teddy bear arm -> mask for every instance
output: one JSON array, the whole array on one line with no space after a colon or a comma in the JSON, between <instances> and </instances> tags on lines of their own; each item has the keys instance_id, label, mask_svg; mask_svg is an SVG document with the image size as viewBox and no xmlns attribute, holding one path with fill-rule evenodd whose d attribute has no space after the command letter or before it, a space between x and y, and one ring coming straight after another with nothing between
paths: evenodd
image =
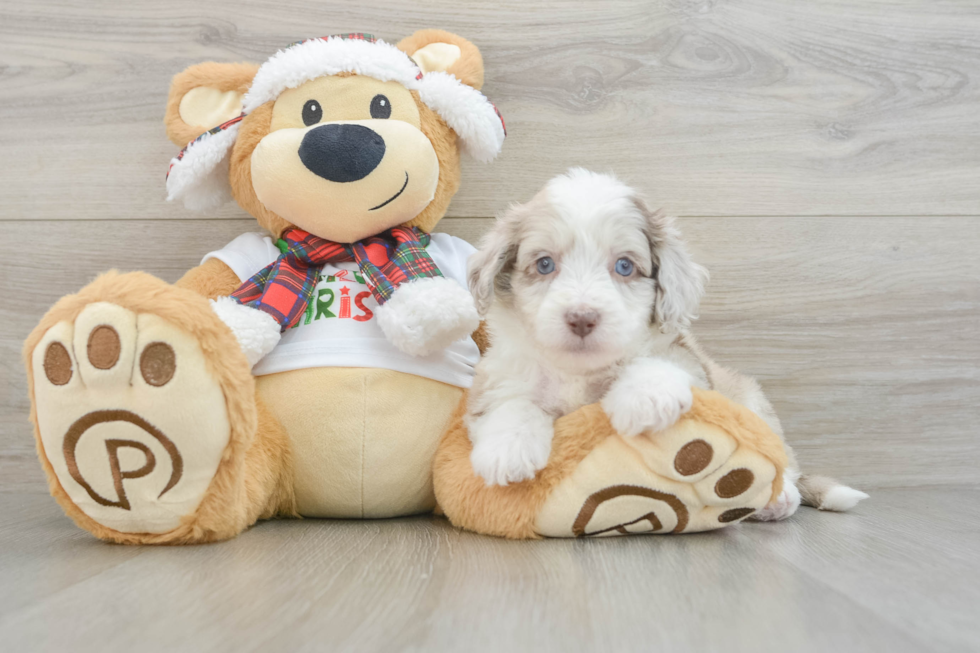
<instances>
[{"instance_id":1,"label":"teddy bear arm","mask_svg":"<svg viewBox=\"0 0 980 653\"><path fill-rule=\"evenodd\" d=\"M222 296L227 296L234 292L242 283L234 271L222 261L213 258L200 265L191 269L180 279L174 284L178 287L189 289L209 299L215 299Z\"/></svg>"},{"instance_id":2,"label":"teddy bear arm","mask_svg":"<svg viewBox=\"0 0 980 653\"><path fill-rule=\"evenodd\" d=\"M211 308L234 334L250 365L254 365L273 349L280 339L281 326L267 313L250 307L241 305L229 296L241 286L241 281L232 269L220 260L210 259L201 265L188 271L175 285L195 292L210 300Z\"/></svg>"}]
</instances>

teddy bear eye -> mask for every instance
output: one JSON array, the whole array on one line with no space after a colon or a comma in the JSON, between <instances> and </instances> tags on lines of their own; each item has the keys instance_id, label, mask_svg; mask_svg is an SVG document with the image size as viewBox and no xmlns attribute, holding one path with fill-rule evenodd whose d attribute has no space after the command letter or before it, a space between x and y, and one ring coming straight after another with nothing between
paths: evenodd
<instances>
[{"instance_id":1,"label":"teddy bear eye","mask_svg":"<svg viewBox=\"0 0 980 653\"><path fill-rule=\"evenodd\" d=\"M373 119L386 119L390 117L391 111L391 105L389 100L384 94L377 94L372 100L370 106L370 114Z\"/></svg>"},{"instance_id":2,"label":"teddy bear eye","mask_svg":"<svg viewBox=\"0 0 980 653\"><path fill-rule=\"evenodd\" d=\"M303 123L308 126L318 123L322 118L322 109L318 102L314 100L310 100L305 103L302 112Z\"/></svg>"}]
</instances>

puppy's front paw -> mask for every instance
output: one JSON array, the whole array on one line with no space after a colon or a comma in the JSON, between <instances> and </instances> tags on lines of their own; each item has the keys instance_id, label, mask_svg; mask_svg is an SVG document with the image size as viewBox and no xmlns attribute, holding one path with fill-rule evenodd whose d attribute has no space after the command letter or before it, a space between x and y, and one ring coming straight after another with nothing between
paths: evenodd
<instances>
[{"instance_id":1,"label":"puppy's front paw","mask_svg":"<svg viewBox=\"0 0 980 653\"><path fill-rule=\"evenodd\" d=\"M781 494L774 500L751 516L752 521L777 521L785 519L795 514L801 503L801 495L792 478L784 473L783 480L783 488Z\"/></svg>"},{"instance_id":2,"label":"puppy's front paw","mask_svg":"<svg viewBox=\"0 0 980 653\"><path fill-rule=\"evenodd\" d=\"M488 485L505 485L531 479L546 465L550 454L554 426L549 418L539 411L515 411L506 413L500 409L473 421L470 426L470 436L473 446L470 459L474 472L485 480Z\"/></svg>"},{"instance_id":3,"label":"puppy's front paw","mask_svg":"<svg viewBox=\"0 0 980 653\"><path fill-rule=\"evenodd\" d=\"M670 362L654 359L643 359L630 365L608 391L601 403L615 430L623 436L634 436L648 430L661 431L673 425L692 406L691 378L689 374Z\"/></svg>"}]
</instances>

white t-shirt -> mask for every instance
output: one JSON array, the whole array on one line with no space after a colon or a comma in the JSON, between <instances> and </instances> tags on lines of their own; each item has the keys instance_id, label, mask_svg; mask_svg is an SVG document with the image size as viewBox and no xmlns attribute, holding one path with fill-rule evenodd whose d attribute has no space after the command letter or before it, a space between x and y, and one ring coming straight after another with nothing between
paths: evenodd
<instances>
[{"instance_id":1,"label":"white t-shirt","mask_svg":"<svg viewBox=\"0 0 980 653\"><path fill-rule=\"evenodd\" d=\"M310 305L298 324L284 332L278 345L253 367L253 373L258 376L311 367L361 367L384 368L429 378L463 388L470 387L480 352L471 337L458 340L446 348L423 357L414 357L401 351L387 340L375 316L378 305L360 274L356 262L323 265ZM216 258L226 263L243 282L277 259L280 252L270 236L259 233L246 233L236 238L223 249L208 253L201 262ZM444 276L454 280L465 288L467 259L476 250L464 240L441 233L434 233L426 249Z\"/></svg>"}]
</instances>

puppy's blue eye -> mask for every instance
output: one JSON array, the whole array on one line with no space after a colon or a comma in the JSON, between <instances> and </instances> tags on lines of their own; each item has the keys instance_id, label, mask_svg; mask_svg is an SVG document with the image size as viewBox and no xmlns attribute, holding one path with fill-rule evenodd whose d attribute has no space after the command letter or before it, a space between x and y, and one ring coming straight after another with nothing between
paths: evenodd
<instances>
[{"instance_id":1,"label":"puppy's blue eye","mask_svg":"<svg viewBox=\"0 0 980 653\"><path fill-rule=\"evenodd\" d=\"M617 260L615 266L615 271L622 276L629 276L634 271L634 264L629 259L624 257Z\"/></svg>"},{"instance_id":2,"label":"puppy's blue eye","mask_svg":"<svg viewBox=\"0 0 980 653\"><path fill-rule=\"evenodd\" d=\"M540 274L547 275L554 271L555 267L555 263L551 257L543 257L537 261L537 270Z\"/></svg>"}]
</instances>

